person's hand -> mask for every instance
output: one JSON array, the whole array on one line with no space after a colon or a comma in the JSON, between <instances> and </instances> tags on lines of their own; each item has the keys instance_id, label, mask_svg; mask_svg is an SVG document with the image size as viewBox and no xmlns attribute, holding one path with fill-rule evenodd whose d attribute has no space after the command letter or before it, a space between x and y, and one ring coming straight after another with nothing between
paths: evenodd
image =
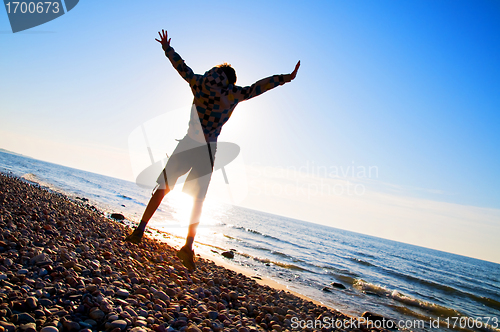
<instances>
[{"instance_id":1,"label":"person's hand","mask_svg":"<svg viewBox=\"0 0 500 332\"><path fill-rule=\"evenodd\" d=\"M162 44L162 48L165 50L170 46L170 42L171 38L169 40L168 37L167 31L166 31L162 29L162 32L158 32L161 40L155 39L157 41L161 43Z\"/></svg>"},{"instance_id":2,"label":"person's hand","mask_svg":"<svg viewBox=\"0 0 500 332\"><path fill-rule=\"evenodd\" d=\"M297 73L300 66L300 60L299 60L295 67L295 68L291 74L291 80L295 79Z\"/></svg>"}]
</instances>

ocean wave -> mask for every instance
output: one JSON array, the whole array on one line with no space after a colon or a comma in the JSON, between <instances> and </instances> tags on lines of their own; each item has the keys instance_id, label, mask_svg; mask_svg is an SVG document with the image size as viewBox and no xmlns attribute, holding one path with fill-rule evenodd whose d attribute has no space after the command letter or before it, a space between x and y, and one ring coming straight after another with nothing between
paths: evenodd
<instances>
[{"instance_id":1,"label":"ocean wave","mask_svg":"<svg viewBox=\"0 0 500 332\"><path fill-rule=\"evenodd\" d=\"M380 285L373 284L365 281L361 279L357 279L355 283L354 282L354 287L364 292L370 292L380 296L388 297L396 301L410 306L417 307L423 309L432 314L438 316L454 317L463 316L463 314L457 310L426 301L417 299L402 293L397 290L393 290Z\"/></svg>"},{"instance_id":2,"label":"ocean wave","mask_svg":"<svg viewBox=\"0 0 500 332\"><path fill-rule=\"evenodd\" d=\"M283 253L279 251L271 250L271 254L288 259L292 261L293 262L298 263L302 263L307 264L313 266L315 265L307 263L306 262L300 259L290 255Z\"/></svg>"},{"instance_id":3,"label":"ocean wave","mask_svg":"<svg viewBox=\"0 0 500 332\"><path fill-rule=\"evenodd\" d=\"M228 225L228 227L235 229L244 231L248 233L254 234L269 239L276 241L280 243L285 243L289 244L298 248L306 249L310 249L309 248L299 245L299 244L284 240L283 238L278 238L274 236L267 234L265 234L259 231L250 228L239 226L232 225Z\"/></svg>"},{"instance_id":4,"label":"ocean wave","mask_svg":"<svg viewBox=\"0 0 500 332\"><path fill-rule=\"evenodd\" d=\"M348 283L350 285L354 285L357 279L354 277L343 275L336 275L335 278L339 281L344 283Z\"/></svg>"},{"instance_id":5,"label":"ocean wave","mask_svg":"<svg viewBox=\"0 0 500 332\"><path fill-rule=\"evenodd\" d=\"M443 291L449 294L453 294L461 291L453 287L446 285L441 284L433 281L424 279L410 275L397 271L390 269L384 268L380 268L385 271L398 277L406 280L415 282L429 287L433 289L438 289Z\"/></svg>"},{"instance_id":6,"label":"ocean wave","mask_svg":"<svg viewBox=\"0 0 500 332\"><path fill-rule=\"evenodd\" d=\"M265 234L262 233L256 230L249 228L238 226L233 226L234 229L242 230L246 232L262 236L262 237L269 238L275 240L279 242L282 242L282 240L278 238L271 235Z\"/></svg>"},{"instance_id":7,"label":"ocean wave","mask_svg":"<svg viewBox=\"0 0 500 332\"><path fill-rule=\"evenodd\" d=\"M397 276L397 277L423 285L428 287L431 289L438 289L442 291L448 295L455 295L459 296L463 298L465 297L494 309L500 310L500 302L490 298L476 295L460 290L448 285L444 285L430 280L423 279L393 270L382 268L385 271Z\"/></svg>"},{"instance_id":8,"label":"ocean wave","mask_svg":"<svg viewBox=\"0 0 500 332\"><path fill-rule=\"evenodd\" d=\"M388 307L389 307L395 311L406 316L410 316L416 318L424 320L428 320L428 315L425 315L421 313L416 312L407 307L399 305L388 305Z\"/></svg>"},{"instance_id":9,"label":"ocean wave","mask_svg":"<svg viewBox=\"0 0 500 332\"><path fill-rule=\"evenodd\" d=\"M379 258L366 252L357 251L355 252L357 255L361 255L364 256L368 258L378 259Z\"/></svg>"},{"instance_id":10,"label":"ocean wave","mask_svg":"<svg viewBox=\"0 0 500 332\"><path fill-rule=\"evenodd\" d=\"M27 173L23 175L22 174L21 178L27 181L39 184L40 179L34 174L32 173Z\"/></svg>"},{"instance_id":11,"label":"ocean wave","mask_svg":"<svg viewBox=\"0 0 500 332\"><path fill-rule=\"evenodd\" d=\"M242 241L242 240L231 236L226 234L223 234L223 236L229 239L234 240L240 242L238 241Z\"/></svg>"},{"instance_id":12,"label":"ocean wave","mask_svg":"<svg viewBox=\"0 0 500 332\"><path fill-rule=\"evenodd\" d=\"M271 264L287 269L298 271L308 272L312 272L312 271L294 264L281 262L277 261L274 261L267 258L255 257L250 257L253 259L259 262L266 264Z\"/></svg>"},{"instance_id":13,"label":"ocean wave","mask_svg":"<svg viewBox=\"0 0 500 332\"><path fill-rule=\"evenodd\" d=\"M19 177L24 180L38 185L49 189L55 191L56 188L50 184L42 180L36 175L32 173L26 173Z\"/></svg>"},{"instance_id":14,"label":"ocean wave","mask_svg":"<svg viewBox=\"0 0 500 332\"><path fill-rule=\"evenodd\" d=\"M367 266L377 266L373 264L364 260L358 258L352 257L349 259L359 264Z\"/></svg>"},{"instance_id":15,"label":"ocean wave","mask_svg":"<svg viewBox=\"0 0 500 332\"><path fill-rule=\"evenodd\" d=\"M490 298L481 296L475 296L477 295L467 293L468 296L481 303L483 303L482 304L495 309L500 310L500 302Z\"/></svg>"},{"instance_id":16,"label":"ocean wave","mask_svg":"<svg viewBox=\"0 0 500 332\"><path fill-rule=\"evenodd\" d=\"M298 271L309 272L313 272L303 267L299 266L295 264L282 262L269 259L270 258L254 256L247 253L239 252L237 253L242 256L264 264L272 264L286 269Z\"/></svg>"},{"instance_id":17,"label":"ocean wave","mask_svg":"<svg viewBox=\"0 0 500 332\"><path fill-rule=\"evenodd\" d=\"M255 249L260 251L269 252L269 253L272 252L272 249L269 249L269 248L258 245L250 244L251 243L246 243L246 246L251 247L249 248ZM242 241L241 239L240 241Z\"/></svg>"},{"instance_id":18,"label":"ocean wave","mask_svg":"<svg viewBox=\"0 0 500 332\"><path fill-rule=\"evenodd\" d=\"M328 276L332 277L339 281L340 282L346 283L350 285L353 285L359 277L359 275L351 271L344 269L334 267L330 266L321 266L320 268L324 270Z\"/></svg>"}]
</instances>

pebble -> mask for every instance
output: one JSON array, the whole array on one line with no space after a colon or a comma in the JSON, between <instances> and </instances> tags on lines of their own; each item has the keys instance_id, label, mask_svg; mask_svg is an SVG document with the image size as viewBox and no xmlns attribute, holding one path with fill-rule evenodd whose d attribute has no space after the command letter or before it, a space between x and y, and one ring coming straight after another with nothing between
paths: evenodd
<instances>
[{"instance_id":1,"label":"pebble","mask_svg":"<svg viewBox=\"0 0 500 332\"><path fill-rule=\"evenodd\" d=\"M36 298L34 297L29 297L26 299L26 303L30 309L36 309L38 306L38 302Z\"/></svg>"},{"instance_id":2,"label":"pebble","mask_svg":"<svg viewBox=\"0 0 500 332\"><path fill-rule=\"evenodd\" d=\"M121 319L111 322L110 329L119 328L121 330L125 330L127 327L127 322L124 320L119 320Z\"/></svg>"},{"instance_id":3,"label":"pebble","mask_svg":"<svg viewBox=\"0 0 500 332\"><path fill-rule=\"evenodd\" d=\"M113 213L109 216L112 218L117 220L121 220L120 221L125 219L125 218L122 214L118 213Z\"/></svg>"},{"instance_id":4,"label":"pebble","mask_svg":"<svg viewBox=\"0 0 500 332\"><path fill-rule=\"evenodd\" d=\"M49 264L53 262L48 254L44 253L42 253L35 256L30 259L30 264L38 264L40 265Z\"/></svg>"},{"instance_id":5,"label":"pebble","mask_svg":"<svg viewBox=\"0 0 500 332\"><path fill-rule=\"evenodd\" d=\"M47 326L43 327L40 331L41 332L59 332L59 331L56 327L52 326Z\"/></svg>"},{"instance_id":6,"label":"pebble","mask_svg":"<svg viewBox=\"0 0 500 332\"><path fill-rule=\"evenodd\" d=\"M131 317L135 317L139 316L137 314L132 308L128 307L124 309L126 310L125 311L129 313Z\"/></svg>"},{"instance_id":7,"label":"pebble","mask_svg":"<svg viewBox=\"0 0 500 332\"><path fill-rule=\"evenodd\" d=\"M99 307L104 313L110 313L113 309L113 304L107 299L103 299Z\"/></svg>"},{"instance_id":8,"label":"pebble","mask_svg":"<svg viewBox=\"0 0 500 332\"><path fill-rule=\"evenodd\" d=\"M185 332L202 332L198 327L193 324L189 325L185 330Z\"/></svg>"},{"instance_id":9,"label":"pebble","mask_svg":"<svg viewBox=\"0 0 500 332\"><path fill-rule=\"evenodd\" d=\"M138 312L137 312L139 316L146 317L149 315L147 311L141 308L140 308Z\"/></svg>"},{"instance_id":10,"label":"pebble","mask_svg":"<svg viewBox=\"0 0 500 332\"><path fill-rule=\"evenodd\" d=\"M11 332L15 332L16 330L16 326L13 324L8 322L0 321L0 327L4 328L6 331Z\"/></svg>"},{"instance_id":11,"label":"pebble","mask_svg":"<svg viewBox=\"0 0 500 332\"><path fill-rule=\"evenodd\" d=\"M89 317L95 321L97 322L98 321L102 320L104 318L105 314L102 310L98 309L93 311L92 310L89 314Z\"/></svg>"},{"instance_id":12,"label":"pebble","mask_svg":"<svg viewBox=\"0 0 500 332\"><path fill-rule=\"evenodd\" d=\"M224 251L226 252L223 252L220 254L226 258L231 259L235 258L234 257L234 252L230 251Z\"/></svg>"},{"instance_id":13,"label":"pebble","mask_svg":"<svg viewBox=\"0 0 500 332\"><path fill-rule=\"evenodd\" d=\"M88 323L80 321L81 322L78 322L79 325L84 328L90 328L91 330L92 326L92 325Z\"/></svg>"},{"instance_id":14,"label":"pebble","mask_svg":"<svg viewBox=\"0 0 500 332\"><path fill-rule=\"evenodd\" d=\"M35 323L29 323L25 324L21 324L19 327L19 330L25 332L37 332L36 325Z\"/></svg>"},{"instance_id":15,"label":"pebble","mask_svg":"<svg viewBox=\"0 0 500 332\"><path fill-rule=\"evenodd\" d=\"M38 303L44 307L49 307L53 306L53 302L49 299L46 298L42 298L38 300Z\"/></svg>"},{"instance_id":16,"label":"pebble","mask_svg":"<svg viewBox=\"0 0 500 332\"><path fill-rule=\"evenodd\" d=\"M208 317L212 320L214 320L218 318L218 312L214 311L209 311L208 313Z\"/></svg>"},{"instance_id":17,"label":"pebble","mask_svg":"<svg viewBox=\"0 0 500 332\"><path fill-rule=\"evenodd\" d=\"M276 324L275 324L271 326L272 329L278 332L282 332L282 327L280 325ZM239 332L241 332L240 330Z\"/></svg>"},{"instance_id":18,"label":"pebble","mask_svg":"<svg viewBox=\"0 0 500 332\"><path fill-rule=\"evenodd\" d=\"M115 295L123 298L127 298L130 294L126 289L118 289L115 294Z\"/></svg>"},{"instance_id":19,"label":"pebble","mask_svg":"<svg viewBox=\"0 0 500 332\"><path fill-rule=\"evenodd\" d=\"M330 284L334 287L341 289L346 289L346 287L342 284L337 282L333 282Z\"/></svg>"},{"instance_id":20,"label":"pebble","mask_svg":"<svg viewBox=\"0 0 500 332\"><path fill-rule=\"evenodd\" d=\"M148 330L143 329L145 328L139 327L135 327L131 329L128 331L133 332L145 332Z\"/></svg>"},{"instance_id":21,"label":"pebble","mask_svg":"<svg viewBox=\"0 0 500 332\"><path fill-rule=\"evenodd\" d=\"M93 284L90 284L86 286L86 291L90 293L91 293L95 292L98 288L97 285Z\"/></svg>"},{"instance_id":22,"label":"pebble","mask_svg":"<svg viewBox=\"0 0 500 332\"><path fill-rule=\"evenodd\" d=\"M77 322L71 321L65 321L63 324L65 331L78 331L82 328L81 327Z\"/></svg>"},{"instance_id":23,"label":"pebble","mask_svg":"<svg viewBox=\"0 0 500 332\"><path fill-rule=\"evenodd\" d=\"M17 321L21 323L36 323L35 319L30 314L26 313L21 313L17 315L14 316L17 316Z\"/></svg>"},{"instance_id":24,"label":"pebble","mask_svg":"<svg viewBox=\"0 0 500 332\"><path fill-rule=\"evenodd\" d=\"M170 297L164 292L163 291L159 291L154 295L163 301L168 302L170 301Z\"/></svg>"}]
</instances>

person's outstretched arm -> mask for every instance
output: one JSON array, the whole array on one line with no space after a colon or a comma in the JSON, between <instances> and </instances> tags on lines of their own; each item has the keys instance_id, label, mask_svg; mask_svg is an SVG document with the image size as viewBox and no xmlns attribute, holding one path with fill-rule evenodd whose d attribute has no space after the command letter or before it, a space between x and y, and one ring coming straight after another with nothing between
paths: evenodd
<instances>
[{"instance_id":1,"label":"person's outstretched arm","mask_svg":"<svg viewBox=\"0 0 500 332\"><path fill-rule=\"evenodd\" d=\"M173 66L178 72L184 80L186 80L189 84L195 75L191 68L186 65L184 61L180 56L170 45L170 40L168 37L167 31L162 30L162 32L158 32L160 36L160 40L156 39L155 40L161 43L163 50L165 51L165 55L169 58Z\"/></svg>"},{"instance_id":2,"label":"person's outstretched arm","mask_svg":"<svg viewBox=\"0 0 500 332\"><path fill-rule=\"evenodd\" d=\"M278 86L292 81L296 77L298 70L300 66L300 62L299 60L291 74L279 75L274 75L260 80L250 86L244 87L239 89L237 98L241 101L250 99L274 88Z\"/></svg>"}]
</instances>

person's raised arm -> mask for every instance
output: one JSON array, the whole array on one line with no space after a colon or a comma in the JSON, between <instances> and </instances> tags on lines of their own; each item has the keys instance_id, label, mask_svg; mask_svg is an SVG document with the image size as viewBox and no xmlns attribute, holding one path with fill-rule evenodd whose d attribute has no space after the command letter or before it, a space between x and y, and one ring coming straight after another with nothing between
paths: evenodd
<instances>
[{"instance_id":1,"label":"person's raised arm","mask_svg":"<svg viewBox=\"0 0 500 332\"><path fill-rule=\"evenodd\" d=\"M297 73L300 66L300 60L299 60L296 65L292 73L291 74L291 80L295 79Z\"/></svg>"},{"instance_id":2,"label":"person's raised arm","mask_svg":"<svg viewBox=\"0 0 500 332\"><path fill-rule=\"evenodd\" d=\"M191 68L186 65L184 61L180 56L170 45L171 37L169 40L167 32L168 31L162 30L162 32L158 32L160 36L160 40L154 39L160 43L161 43L162 47L165 52L165 54L169 59L174 67L185 81L189 82L194 77L194 73Z\"/></svg>"},{"instance_id":3,"label":"person's raised arm","mask_svg":"<svg viewBox=\"0 0 500 332\"><path fill-rule=\"evenodd\" d=\"M279 75L274 75L260 80L250 86L245 87L241 88L238 92L239 96L237 98L241 101L250 99L274 88L278 86L292 81L296 77L298 70L300 66L300 62L299 60L291 74Z\"/></svg>"}]
</instances>

